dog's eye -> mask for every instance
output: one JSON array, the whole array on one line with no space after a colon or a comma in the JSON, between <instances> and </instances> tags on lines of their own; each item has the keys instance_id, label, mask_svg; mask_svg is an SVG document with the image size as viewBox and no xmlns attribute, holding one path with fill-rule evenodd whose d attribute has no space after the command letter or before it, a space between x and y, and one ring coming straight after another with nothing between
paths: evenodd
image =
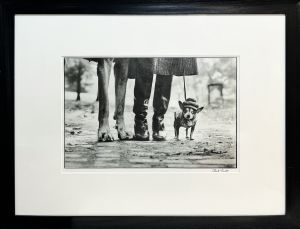
<instances>
[{"instance_id":1,"label":"dog's eye","mask_svg":"<svg viewBox=\"0 0 300 229\"><path fill-rule=\"evenodd\" d=\"M191 113L194 114L194 112L195 111L191 110Z\"/></svg>"}]
</instances>

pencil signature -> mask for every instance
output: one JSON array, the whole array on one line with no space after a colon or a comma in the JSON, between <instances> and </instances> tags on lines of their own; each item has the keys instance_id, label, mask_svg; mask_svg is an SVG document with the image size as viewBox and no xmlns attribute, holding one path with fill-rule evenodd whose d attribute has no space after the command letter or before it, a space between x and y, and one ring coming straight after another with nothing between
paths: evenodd
<instances>
[{"instance_id":1,"label":"pencil signature","mask_svg":"<svg viewBox=\"0 0 300 229\"><path fill-rule=\"evenodd\" d=\"M212 169L212 172L228 172L229 170L230 169L222 168L215 168L217 169Z\"/></svg>"}]
</instances>

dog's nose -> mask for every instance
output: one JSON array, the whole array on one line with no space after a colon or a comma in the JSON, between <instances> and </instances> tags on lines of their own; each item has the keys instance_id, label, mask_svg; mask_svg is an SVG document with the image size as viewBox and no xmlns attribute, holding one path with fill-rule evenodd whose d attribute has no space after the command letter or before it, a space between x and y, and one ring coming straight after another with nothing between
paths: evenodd
<instances>
[{"instance_id":1,"label":"dog's nose","mask_svg":"<svg viewBox=\"0 0 300 229\"><path fill-rule=\"evenodd\" d=\"M189 114L185 117L190 118L190 115Z\"/></svg>"}]
</instances>

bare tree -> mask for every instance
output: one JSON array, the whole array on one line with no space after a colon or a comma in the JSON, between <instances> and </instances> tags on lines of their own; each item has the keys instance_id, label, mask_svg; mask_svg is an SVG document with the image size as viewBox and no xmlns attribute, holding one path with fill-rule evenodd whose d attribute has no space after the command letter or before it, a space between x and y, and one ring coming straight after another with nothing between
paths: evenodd
<instances>
[{"instance_id":1,"label":"bare tree","mask_svg":"<svg viewBox=\"0 0 300 229\"><path fill-rule=\"evenodd\" d=\"M77 66L78 70L76 78L77 84L77 88L76 93L77 91L77 96L76 101L80 101L81 86L81 82L82 76L85 70L86 70L85 67L81 61L80 60Z\"/></svg>"},{"instance_id":2,"label":"bare tree","mask_svg":"<svg viewBox=\"0 0 300 229\"><path fill-rule=\"evenodd\" d=\"M93 74L90 73L90 64L85 60L78 58L65 58L65 77L69 85L69 89L76 91L77 95L76 97L76 101L80 101L80 95L83 90L85 90L86 85L82 85L82 79L88 77L89 77Z\"/></svg>"}]
</instances>

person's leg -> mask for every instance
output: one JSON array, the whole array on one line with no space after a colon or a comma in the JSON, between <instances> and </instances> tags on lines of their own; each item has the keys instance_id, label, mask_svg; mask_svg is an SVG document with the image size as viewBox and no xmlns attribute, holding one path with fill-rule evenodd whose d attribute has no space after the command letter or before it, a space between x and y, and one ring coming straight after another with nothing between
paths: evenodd
<instances>
[{"instance_id":1,"label":"person's leg","mask_svg":"<svg viewBox=\"0 0 300 229\"><path fill-rule=\"evenodd\" d=\"M149 100L151 92L153 77L153 72L148 70L142 70L144 71L140 71L140 75L136 77L135 81L134 94L134 102L133 111L135 114L135 124L134 128L135 134L135 139L138 140L149 140L149 135L147 119L147 115Z\"/></svg>"},{"instance_id":2,"label":"person's leg","mask_svg":"<svg viewBox=\"0 0 300 229\"><path fill-rule=\"evenodd\" d=\"M157 141L166 140L166 136L165 129L163 121L164 120L164 116L168 108L170 98L172 82L172 77L171 75L165 76L157 75L156 79L154 95L153 103L154 113L152 121L153 139L154 140L159 140Z\"/></svg>"}]
</instances>

